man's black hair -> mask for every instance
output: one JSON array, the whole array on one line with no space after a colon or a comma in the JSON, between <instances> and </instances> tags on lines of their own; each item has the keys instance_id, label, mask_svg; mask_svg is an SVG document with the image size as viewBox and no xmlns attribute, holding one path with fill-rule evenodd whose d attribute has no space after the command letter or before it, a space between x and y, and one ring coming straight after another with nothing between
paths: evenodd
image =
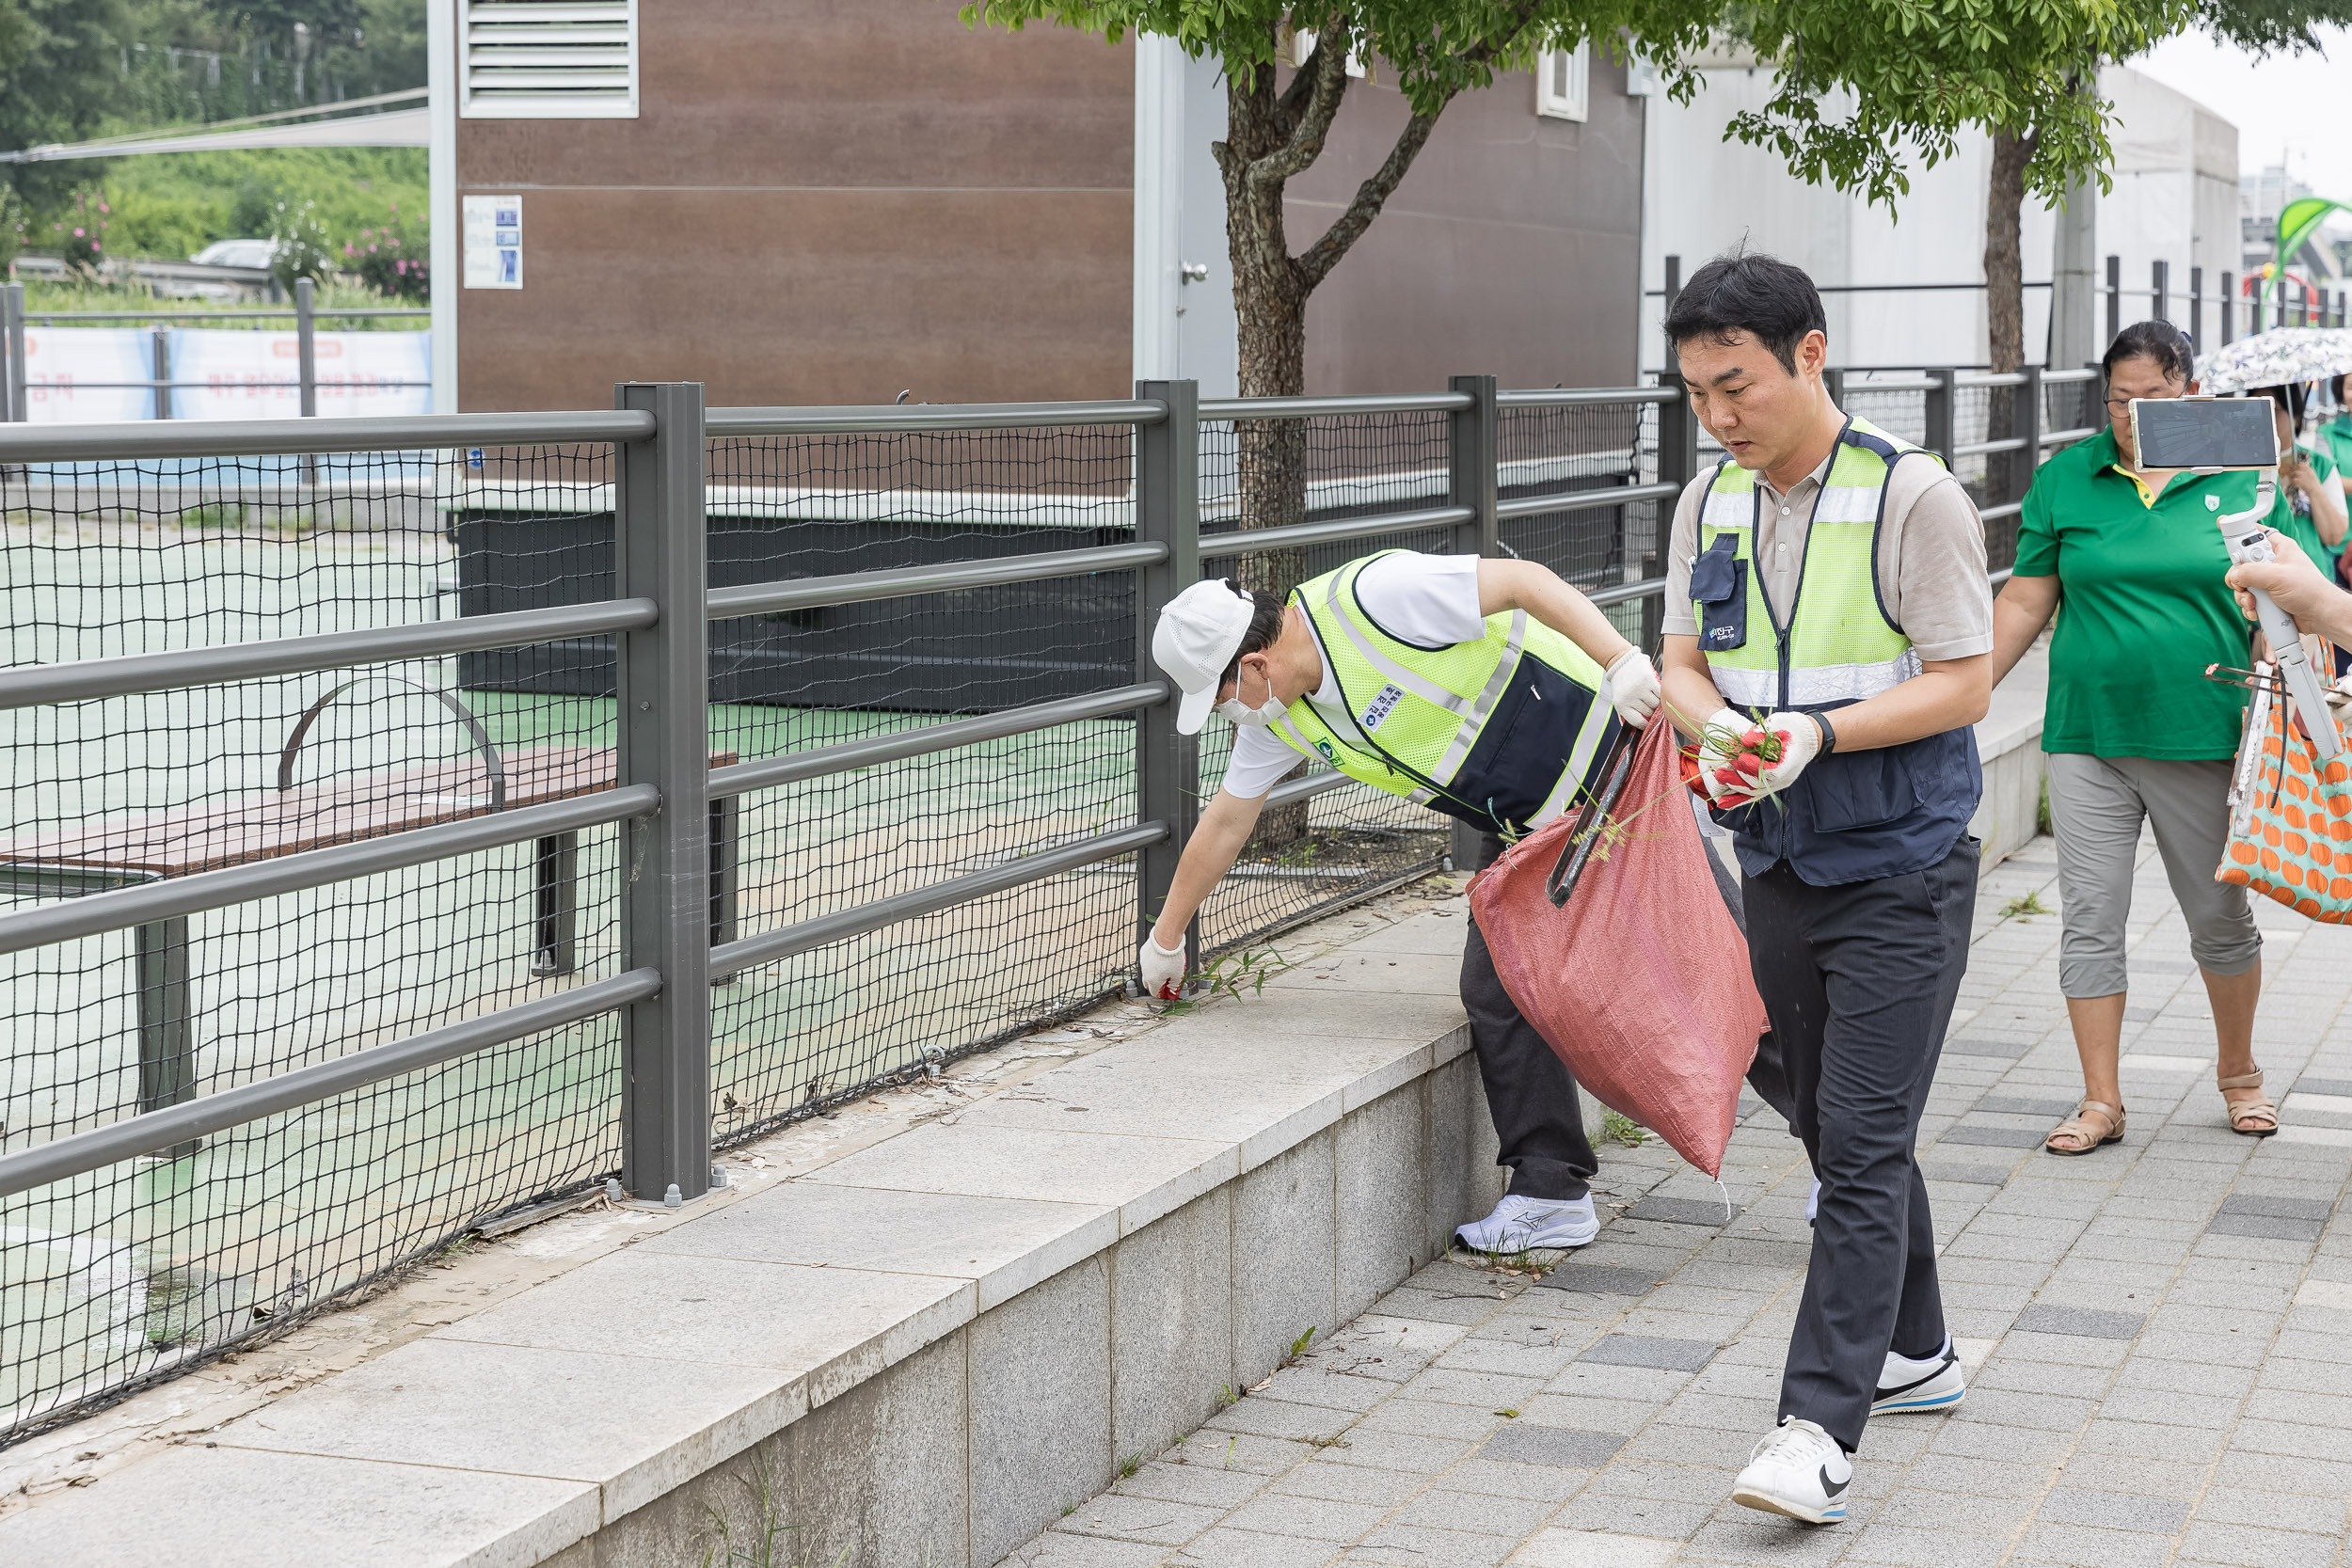
<instances>
[{"instance_id":1,"label":"man's black hair","mask_svg":"<svg viewBox=\"0 0 2352 1568\"><path fill-rule=\"evenodd\" d=\"M1237 680L1239 665L1244 657L1268 649L1278 639L1282 628L1285 598L1266 592L1244 591L1233 578L1225 578L1226 585L1237 594L1249 598L1253 606L1252 618L1241 642L1219 680L1219 689Z\"/></svg>"},{"instance_id":2,"label":"man's black hair","mask_svg":"<svg viewBox=\"0 0 2352 1568\"><path fill-rule=\"evenodd\" d=\"M1818 289L1804 270L1766 254L1733 254L1717 257L1697 269L1670 305L1662 326L1669 342L1677 346L1699 339L1724 345L1742 336L1767 347L1792 376L1796 373L1795 350L1810 331L1826 332L1826 317Z\"/></svg>"},{"instance_id":3,"label":"man's black hair","mask_svg":"<svg viewBox=\"0 0 2352 1568\"><path fill-rule=\"evenodd\" d=\"M2300 383L2277 385L2253 389L2251 395L2266 396L2287 411L2292 423L2299 426L2303 417L2307 400L2305 388Z\"/></svg>"},{"instance_id":4,"label":"man's black hair","mask_svg":"<svg viewBox=\"0 0 2352 1568\"><path fill-rule=\"evenodd\" d=\"M2144 357L2153 360L2161 375L2168 381L2186 382L2194 377L2194 348L2187 335L2170 322L2150 318L2124 327L2108 346L2101 360L2103 374L2110 380L2117 367L2127 360Z\"/></svg>"}]
</instances>

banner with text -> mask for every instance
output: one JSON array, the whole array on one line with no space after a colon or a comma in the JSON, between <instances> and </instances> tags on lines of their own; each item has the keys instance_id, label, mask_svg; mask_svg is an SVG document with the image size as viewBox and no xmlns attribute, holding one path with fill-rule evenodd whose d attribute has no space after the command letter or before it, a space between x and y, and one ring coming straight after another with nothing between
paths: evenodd
<instances>
[{"instance_id":1,"label":"banner with text","mask_svg":"<svg viewBox=\"0 0 2352 1568\"><path fill-rule=\"evenodd\" d=\"M28 325L25 331L26 419L28 422L69 423L146 420L153 416L154 334L147 328L58 328Z\"/></svg>"},{"instance_id":2,"label":"banner with text","mask_svg":"<svg viewBox=\"0 0 2352 1568\"><path fill-rule=\"evenodd\" d=\"M192 328L172 331L169 349L174 383L172 417L183 420L243 420L299 417L299 339L292 332ZM322 417L421 415L431 411L428 332L320 332L313 336L318 415Z\"/></svg>"}]
</instances>

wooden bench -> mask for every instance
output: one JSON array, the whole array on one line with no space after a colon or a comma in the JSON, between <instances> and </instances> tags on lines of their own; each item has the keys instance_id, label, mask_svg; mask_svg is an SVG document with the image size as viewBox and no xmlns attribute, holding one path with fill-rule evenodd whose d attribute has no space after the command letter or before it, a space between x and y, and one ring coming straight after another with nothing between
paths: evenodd
<instances>
[{"instance_id":1,"label":"wooden bench","mask_svg":"<svg viewBox=\"0 0 2352 1568\"><path fill-rule=\"evenodd\" d=\"M611 748L548 746L501 754L490 749L449 762L307 786L291 784L291 761L301 738L298 731L280 762L281 788L196 807L119 818L0 841L0 891L20 895L75 895L221 868L610 789L615 786L616 752ZM135 927L141 1112L183 1102L197 1092L189 991L187 916L174 916ZM532 975L566 974L577 967L578 832L535 841ZM739 896L736 800L711 801L711 944L734 940ZM714 768L737 760L729 752L710 754ZM193 1143L171 1150L172 1158L196 1150Z\"/></svg>"}]
</instances>

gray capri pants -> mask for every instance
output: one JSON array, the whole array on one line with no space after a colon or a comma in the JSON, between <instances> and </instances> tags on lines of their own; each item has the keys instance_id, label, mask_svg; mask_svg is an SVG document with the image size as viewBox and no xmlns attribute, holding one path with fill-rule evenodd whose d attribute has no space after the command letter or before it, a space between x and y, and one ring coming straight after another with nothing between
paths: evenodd
<instances>
[{"instance_id":1,"label":"gray capri pants","mask_svg":"<svg viewBox=\"0 0 2352 1568\"><path fill-rule=\"evenodd\" d=\"M2201 969L2220 976L2243 974L2259 960L2262 942L2243 886L2213 880L2225 850L2232 763L2225 760L2172 760L2054 752L2046 755L2050 804L2058 859L2062 922L2059 986L2070 999L2106 996L2128 990L2124 947L2137 847L2143 816L2153 829L2160 857L2188 928L2191 955Z\"/></svg>"}]
</instances>

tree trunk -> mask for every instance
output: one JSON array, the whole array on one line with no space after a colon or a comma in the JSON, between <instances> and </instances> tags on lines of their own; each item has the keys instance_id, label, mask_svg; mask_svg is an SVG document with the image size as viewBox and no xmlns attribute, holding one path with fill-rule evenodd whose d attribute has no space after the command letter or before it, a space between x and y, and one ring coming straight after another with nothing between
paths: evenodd
<instances>
[{"instance_id":1,"label":"tree trunk","mask_svg":"<svg viewBox=\"0 0 2352 1568\"><path fill-rule=\"evenodd\" d=\"M1282 182L1254 182L1248 177L1248 166L1270 155L1282 144L1281 107L1273 91L1274 70L1265 66L1253 75L1229 78L1229 145L1240 155L1227 163L1229 252L1233 270L1239 394L1245 398L1295 396L1304 392L1305 309L1308 290L1288 249L1281 202ZM1274 529L1306 520L1306 426L1300 420L1235 421L1240 530ZM1304 576L1304 551L1285 547L1241 556L1235 578L1247 590L1286 597ZM1301 801L1262 812L1254 839L1263 849L1279 850L1309 835L1309 802ZM1311 72L1321 67L1317 56L1293 84L1311 86ZM1305 773L1304 759L1284 776L1285 783Z\"/></svg>"},{"instance_id":2,"label":"tree trunk","mask_svg":"<svg viewBox=\"0 0 2352 1568\"><path fill-rule=\"evenodd\" d=\"M1990 368L1996 373L2014 372L2023 364L2023 288L2021 245L2021 216L2025 192L2025 171L2034 150L2032 139L2005 131L1994 133L1986 210L1986 237L1983 264L1987 289Z\"/></svg>"},{"instance_id":3,"label":"tree trunk","mask_svg":"<svg viewBox=\"0 0 2352 1568\"><path fill-rule=\"evenodd\" d=\"M1441 108L1412 115L1379 169L1362 182L1346 209L1305 253L1289 252L1282 208L1286 182L1318 158L1348 86L1344 61L1355 41L1344 11L1327 9L1319 16L1301 8L1293 20L1316 31L1320 43L1279 93L1274 64L1228 68L1228 137L1212 148L1226 186L1229 246L1234 277L1239 390L1243 397L1295 396L1304 393L1305 310L1310 294L1369 227L1424 146ZM1304 420L1237 420L1236 434L1241 529L1282 527L1306 520L1308 438ZM1249 590L1287 595L1304 576L1304 553L1294 547L1244 555L1237 578ZM1263 814L1257 842L1271 847L1293 842L1306 832L1307 807L1304 802ZM1508 38L1471 53L1491 59L1513 41ZM1534 11L1529 2L1511 31L1515 38Z\"/></svg>"},{"instance_id":4,"label":"tree trunk","mask_svg":"<svg viewBox=\"0 0 2352 1568\"><path fill-rule=\"evenodd\" d=\"M1241 256L1246 240L1233 242L1240 392L1243 397L1293 396L1304 391L1305 296L1284 269L1268 277L1265 269L1245 272ZM1240 529L1259 531L1305 521L1307 510L1307 428L1303 420L1236 420ZM1305 552L1294 547L1248 553L1240 559L1237 579L1245 589L1286 597L1305 575ZM1309 836L1309 803L1305 800L1263 811L1254 840L1266 850L1279 850ZM1301 777L1308 766L1303 759L1283 779Z\"/></svg>"},{"instance_id":5,"label":"tree trunk","mask_svg":"<svg viewBox=\"0 0 2352 1568\"><path fill-rule=\"evenodd\" d=\"M1986 211L1986 238L1983 261L1986 289L1990 369L1996 374L2018 371L2024 363L2021 226L2026 169L2035 151L2035 137L2003 130L1994 133ZM2035 452L1998 453L1988 471L1988 490L2000 500L2021 497L2034 468ZM2017 428L2017 388L1998 387L1989 389L1985 439L2002 439Z\"/></svg>"}]
</instances>

